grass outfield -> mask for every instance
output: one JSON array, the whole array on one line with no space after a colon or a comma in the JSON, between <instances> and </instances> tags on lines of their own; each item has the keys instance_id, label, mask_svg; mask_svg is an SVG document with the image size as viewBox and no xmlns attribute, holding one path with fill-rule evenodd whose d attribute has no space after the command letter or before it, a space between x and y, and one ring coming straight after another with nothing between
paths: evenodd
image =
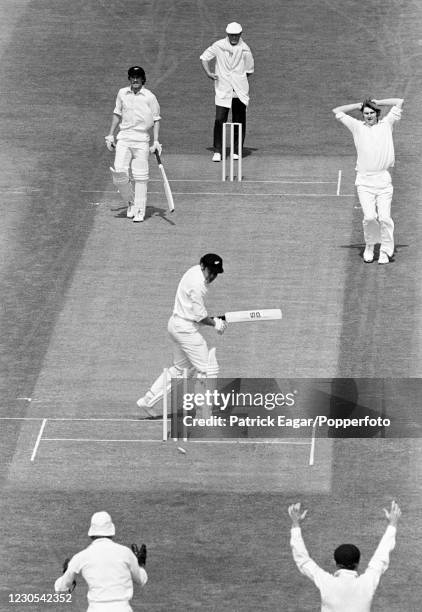
<instances>
[{"instance_id":1,"label":"grass outfield","mask_svg":"<svg viewBox=\"0 0 422 612\"><path fill-rule=\"evenodd\" d=\"M0 0L0 107L2 112L0 266L2 296L0 357L0 435L0 522L2 535L0 612L29 608L8 602L10 592L50 592L64 558L85 546L89 518L94 511L107 508L115 521L120 542L147 541L149 585L134 597L134 610L315 610L319 593L295 568L288 545L287 505L300 499L310 511L303 530L312 556L329 570L333 548L346 538L360 546L365 566L385 527L382 509L395 497L404 510L396 548L372 609L396 612L420 610L414 567L420 559L421 450L417 404L404 402L392 379L422 376L422 356L419 234L422 228L420 202L422 10L418 2L370 0L364 9L351 0L207 2L115 0L74 0L68 4L51 0ZM188 444L187 455L178 453L173 443L160 443L160 424L136 423L136 400L171 357L165 330L177 283L184 271L206 251L220 252L226 272L213 285L208 302L210 312L282 306L283 321L230 327L222 338L210 333L224 377L335 378L385 377L391 413L405 414L416 438L317 440L314 466L309 465L309 444ZM394 263L385 267L362 264L361 215L354 192L354 149L351 135L332 118L331 108L367 96L406 98L403 120L395 131L397 161L393 178L397 248ZM176 213L168 216L157 165L151 159L148 219L140 226L128 221L108 175L112 157L103 146L118 88L125 85L128 66L140 63L161 104L163 159L175 195ZM223 34L227 21L241 21L256 61L241 184L221 183L221 166L209 162L214 110L212 88L201 69L198 54ZM86 610L85 587L80 582L68 610ZM43 419L48 419L35 456L31 459Z\"/></svg>"}]
</instances>

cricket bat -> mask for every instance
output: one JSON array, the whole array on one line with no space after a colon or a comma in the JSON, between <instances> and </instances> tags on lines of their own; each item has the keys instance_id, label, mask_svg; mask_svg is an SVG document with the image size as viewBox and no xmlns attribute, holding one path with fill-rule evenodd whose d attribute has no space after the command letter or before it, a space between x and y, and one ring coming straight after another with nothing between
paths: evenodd
<instances>
[{"instance_id":1,"label":"cricket bat","mask_svg":"<svg viewBox=\"0 0 422 612\"><path fill-rule=\"evenodd\" d=\"M253 310L239 311L227 312L219 317L228 322L229 323L233 323L253 321L264 321L282 319L282 314L281 309L261 309L259 310Z\"/></svg>"},{"instance_id":2,"label":"cricket bat","mask_svg":"<svg viewBox=\"0 0 422 612\"><path fill-rule=\"evenodd\" d=\"M172 212L175 210L174 202L169 182L166 175L160 156L156 149L155 154L157 161L163 180L165 193L167 201L169 211Z\"/></svg>"}]
</instances>

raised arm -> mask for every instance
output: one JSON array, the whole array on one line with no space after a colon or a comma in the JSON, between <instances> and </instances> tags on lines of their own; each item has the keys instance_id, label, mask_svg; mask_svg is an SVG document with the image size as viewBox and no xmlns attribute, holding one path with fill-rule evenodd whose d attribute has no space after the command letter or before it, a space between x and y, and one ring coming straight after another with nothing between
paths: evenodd
<instances>
[{"instance_id":1,"label":"raised arm","mask_svg":"<svg viewBox=\"0 0 422 612\"><path fill-rule=\"evenodd\" d=\"M388 568L389 564L389 556L395 545L395 539L398 522L401 515L401 511L398 505L395 501L392 501L390 510L384 509L385 515L388 521L388 525L386 531L381 539L377 548L368 565L365 575L372 575L372 579L374 588L377 586L381 576Z\"/></svg>"},{"instance_id":2,"label":"raised arm","mask_svg":"<svg viewBox=\"0 0 422 612\"><path fill-rule=\"evenodd\" d=\"M373 99L373 101L376 105L381 106L396 106L400 108L402 108L404 101L404 99L398 98L389 98L385 99L381 99L381 100L377 99Z\"/></svg>"},{"instance_id":3,"label":"raised arm","mask_svg":"<svg viewBox=\"0 0 422 612\"><path fill-rule=\"evenodd\" d=\"M355 103L339 106L332 109L332 111L335 115L340 112L347 113L356 110L360 110L361 106L362 106L362 102L358 102L356 103Z\"/></svg>"},{"instance_id":4,"label":"raised arm","mask_svg":"<svg viewBox=\"0 0 422 612\"><path fill-rule=\"evenodd\" d=\"M289 506L288 511L290 517L292 521L290 543L294 560L300 572L309 578L318 586L322 574L325 574L324 570L317 565L310 557L305 545L302 537L300 524L304 519L308 511L306 510L302 512L300 502Z\"/></svg>"}]
</instances>

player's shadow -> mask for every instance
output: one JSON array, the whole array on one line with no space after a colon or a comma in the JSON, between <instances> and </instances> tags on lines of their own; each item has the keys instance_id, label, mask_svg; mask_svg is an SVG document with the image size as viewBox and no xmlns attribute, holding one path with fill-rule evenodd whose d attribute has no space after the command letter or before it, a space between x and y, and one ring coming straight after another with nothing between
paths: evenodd
<instances>
[{"instance_id":1,"label":"player's shadow","mask_svg":"<svg viewBox=\"0 0 422 612\"><path fill-rule=\"evenodd\" d=\"M359 256L363 261L363 256L365 248L365 244L360 243L358 244L344 245L340 245L340 248L347 249L353 249L359 252ZM390 263L395 263L395 254L399 253L400 249L407 248L410 246L407 244L396 244L394 250L393 256L390 259ZM380 250L380 246L378 243L374 248L374 262L375 264L378 260Z\"/></svg>"},{"instance_id":2,"label":"player's shadow","mask_svg":"<svg viewBox=\"0 0 422 612\"><path fill-rule=\"evenodd\" d=\"M169 218L170 214L166 208L161 208L153 206L147 205L146 210L144 221L143 223L147 222L151 217L161 217L165 221L171 225L176 225L176 223ZM127 206L121 206L114 208L110 209L118 214L114 214L115 218L124 219L129 223L131 220L127 218Z\"/></svg>"}]
</instances>

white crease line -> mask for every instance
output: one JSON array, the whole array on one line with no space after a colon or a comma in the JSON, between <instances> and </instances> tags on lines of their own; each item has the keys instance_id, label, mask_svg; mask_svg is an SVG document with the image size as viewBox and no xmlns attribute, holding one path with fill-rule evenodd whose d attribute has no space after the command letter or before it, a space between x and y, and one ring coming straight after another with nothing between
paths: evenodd
<instances>
[{"instance_id":1,"label":"white crease line","mask_svg":"<svg viewBox=\"0 0 422 612\"><path fill-rule=\"evenodd\" d=\"M35 458L37 451L39 445L41 440L42 434L44 430L47 420L45 417L42 422L38 436L32 453L30 461L33 462Z\"/></svg>"},{"instance_id":2,"label":"white crease line","mask_svg":"<svg viewBox=\"0 0 422 612\"><path fill-rule=\"evenodd\" d=\"M180 192L172 191L173 195L204 196L208 195L213 196L223 196L262 197L286 196L293 197L354 197L354 194L337 194L329 193L331 194L297 193L254 193L232 192ZM90 193L113 194L117 193L114 191L106 191L102 190L92 191L85 191L81 190L81 193ZM157 192L155 191L148 191L148 194L163 195L162 191Z\"/></svg>"},{"instance_id":3,"label":"white crease line","mask_svg":"<svg viewBox=\"0 0 422 612\"><path fill-rule=\"evenodd\" d=\"M341 180L342 175L342 171L340 169L338 172L337 189L336 195L339 196L340 196Z\"/></svg>"},{"instance_id":4,"label":"white crease line","mask_svg":"<svg viewBox=\"0 0 422 612\"><path fill-rule=\"evenodd\" d=\"M211 196L225 196L229 197L233 196L250 197L275 197L279 196L300 197L317 197L319 198L324 197L354 197L354 194L342 194L339 196L336 194L332 194L287 193L252 193L230 192L177 192L173 191L173 195L202 196L210 195ZM162 191L158 192L150 191L149 194L153 194L162 195Z\"/></svg>"},{"instance_id":5,"label":"white crease line","mask_svg":"<svg viewBox=\"0 0 422 612\"><path fill-rule=\"evenodd\" d=\"M316 422L315 420L314 422L312 432L311 444L309 460L309 465L312 466L314 465L315 450Z\"/></svg>"},{"instance_id":6,"label":"white crease line","mask_svg":"<svg viewBox=\"0 0 422 612\"><path fill-rule=\"evenodd\" d=\"M161 423L163 419L155 419L151 420L143 419L133 419L111 418L77 418L51 417L47 417L48 420L53 421L95 421L106 422L110 421L115 422L127 422L150 423ZM45 417L0 417L0 420L43 420Z\"/></svg>"},{"instance_id":7,"label":"white crease line","mask_svg":"<svg viewBox=\"0 0 422 612\"><path fill-rule=\"evenodd\" d=\"M234 439L222 440L202 440L189 439L188 443L200 443L233 444L279 444L302 445L308 446L312 443L309 442L303 442L276 440L238 440ZM164 441L160 439L104 439L82 438L43 438L43 441L77 442L100 442L98 443L111 442L115 443L118 442L134 442L138 443L143 442L150 442L161 443ZM181 441L179 438L177 441Z\"/></svg>"}]
</instances>

